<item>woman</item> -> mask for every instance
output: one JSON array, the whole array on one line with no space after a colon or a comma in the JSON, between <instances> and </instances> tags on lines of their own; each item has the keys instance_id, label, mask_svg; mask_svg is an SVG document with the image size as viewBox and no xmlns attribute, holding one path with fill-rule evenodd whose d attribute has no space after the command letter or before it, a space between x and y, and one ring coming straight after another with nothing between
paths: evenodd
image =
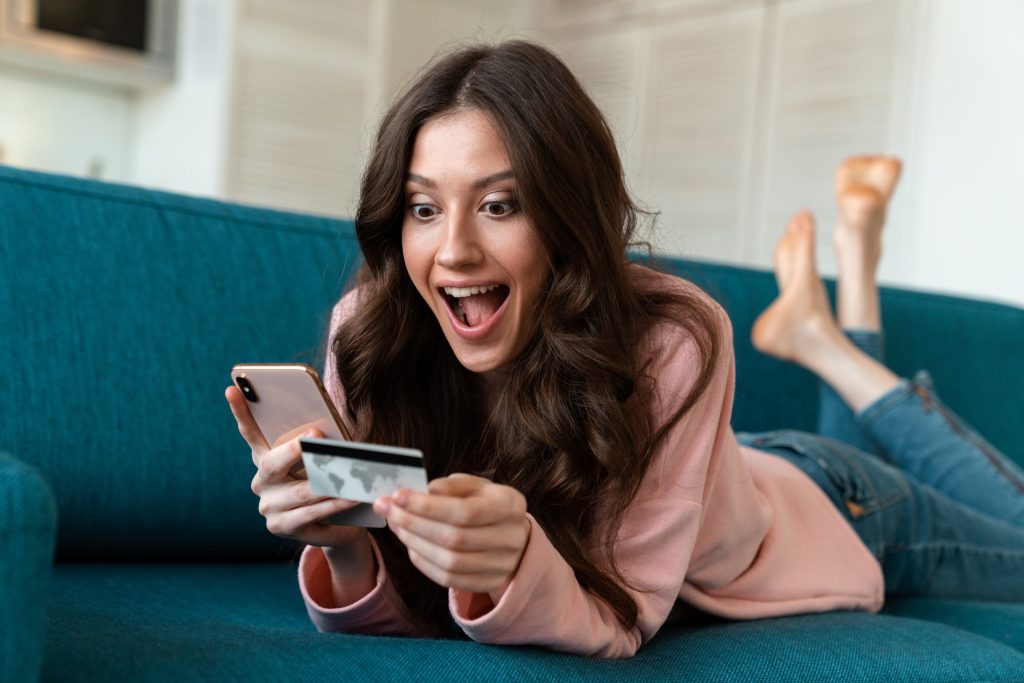
<instances>
[{"instance_id":1,"label":"woman","mask_svg":"<svg viewBox=\"0 0 1024 683\"><path fill-rule=\"evenodd\" d=\"M364 176L355 227L366 260L357 286L335 307L325 380L352 433L362 440L421 448L432 480L427 494L399 491L374 503L389 528L371 532L319 523L353 503L313 497L306 482L288 475L301 456L296 438L268 447L235 388L226 396L259 465L252 486L271 532L306 543L298 574L310 616L321 630L437 635L461 631L481 642L536 645L600 657L630 657L683 605L738 619L841 609L879 610L885 591L1021 599L1024 589L1016 579L1024 567L1024 476L973 438L950 430L934 396L919 384L905 384L847 340L833 321L813 266L813 228L807 215L795 218L776 255L782 295L757 323L754 340L763 351L807 365L832 384L859 416L831 405L828 423L878 447L912 474L884 465L880 458L810 434L747 435L742 447L729 427L734 381L730 324L722 309L691 283L626 262L640 213L628 196L614 142L600 113L565 66L551 53L526 42L460 49L427 69L385 115ZM881 216L896 179L888 160L855 160L844 166L840 203L850 214L842 250L857 267L841 276L840 321L861 329L864 345L877 343L877 321L870 316ZM901 571L889 553L911 534L963 554L961 537L1000 551L1001 565L975 558L976 579L963 584L953 565L938 562ZM942 496L912 477L936 484L932 454L917 441L928 443L963 474ZM910 514L927 512L948 522L941 530L909 525ZM913 439L891 426L905 412L919 417Z\"/></svg>"}]
</instances>

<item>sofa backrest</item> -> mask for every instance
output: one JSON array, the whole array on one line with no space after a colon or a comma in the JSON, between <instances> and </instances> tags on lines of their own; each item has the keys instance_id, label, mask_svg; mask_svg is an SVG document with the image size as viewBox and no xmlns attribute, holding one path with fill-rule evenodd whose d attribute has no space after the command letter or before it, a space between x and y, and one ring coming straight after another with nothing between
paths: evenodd
<instances>
[{"instance_id":1,"label":"sofa backrest","mask_svg":"<svg viewBox=\"0 0 1024 683\"><path fill-rule=\"evenodd\" d=\"M234 362L305 361L320 368L329 312L355 270L359 252L349 221L294 214L0 167L0 354L0 448L40 468L53 488L59 507L58 558L65 559L198 560L285 559L294 549L268 534L248 486L254 469L222 396ZM891 362L903 374L928 366L946 400L995 443L1024 464L1024 425L1019 394L1024 385L1024 311L1013 307L888 289L883 295ZM776 294L770 273L703 263L667 261L664 266L697 281L725 305L734 322L739 377L734 422L738 430L815 427L815 381L808 373L759 355L748 345L751 322Z\"/></svg>"},{"instance_id":2,"label":"sofa backrest","mask_svg":"<svg viewBox=\"0 0 1024 683\"><path fill-rule=\"evenodd\" d=\"M59 509L58 559L240 559L279 557L292 551L266 532L249 484L255 469L222 395L234 362L302 361L317 365L330 311L352 271L358 251L349 222L291 214L102 183L0 168L0 351L5 359L0 380L1 449L40 468L53 488Z\"/></svg>"},{"instance_id":3,"label":"sofa backrest","mask_svg":"<svg viewBox=\"0 0 1024 683\"><path fill-rule=\"evenodd\" d=\"M1003 304L909 290L882 287L881 295L886 364L902 377L910 377L923 368L932 375L938 396L974 429L1019 464L1024 465L1024 321L1024 309ZM732 423L738 432L790 428L814 431L817 418L817 378L806 370L762 355L751 346L750 333L755 318L773 301L778 291L771 272L722 265L679 260L667 262L668 269L702 286L724 306L732 319L737 367L737 388ZM834 280L825 280L832 301L835 294Z\"/></svg>"}]
</instances>

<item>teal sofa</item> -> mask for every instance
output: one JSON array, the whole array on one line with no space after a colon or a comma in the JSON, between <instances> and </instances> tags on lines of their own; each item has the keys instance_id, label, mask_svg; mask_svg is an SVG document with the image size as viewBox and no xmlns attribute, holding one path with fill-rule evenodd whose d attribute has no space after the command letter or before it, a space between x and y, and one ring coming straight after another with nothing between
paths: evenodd
<instances>
[{"instance_id":1,"label":"teal sofa","mask_svg":"<svg viewBox=\"0 0 1024 683\"><path fill-rule=\"evenodd\" d=\"M837 613L741 623L709 619L670 626L630 661L598 661L533 649L486 646L466 640L430 640L317 633L306 616L295 579L297 548L268 534L249 488L253 465L222 397L232 364L241 361L302 361L320 365L329 312L360 260L351 223L0 167L0 487L0 675L3 681L582 681L1024 681L1024 605L906 598L889 600L883 614ZM928 366L948 402L1017 461L1024 463L1024 430L1020 394L1024 386L1024 311L1010 306L888 289L884 297L890 359L901 374ZM770 273L703 263L668 261L665 266L699 282L728 308L736 328L738 376L735 427L746 431L785 427L814 429L816 384L807 373L755 354L747 340L752 319L776 294Z\"/></svg>"}]
</instances>

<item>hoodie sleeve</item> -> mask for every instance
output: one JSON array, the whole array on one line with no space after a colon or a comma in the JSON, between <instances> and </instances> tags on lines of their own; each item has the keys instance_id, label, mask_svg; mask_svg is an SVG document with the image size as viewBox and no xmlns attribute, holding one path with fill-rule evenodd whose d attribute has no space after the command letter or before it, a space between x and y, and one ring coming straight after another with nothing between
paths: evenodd
<instances>
[{"instance_id":1,"label":"hoodie sleeve","mask_svg":"<svg viewBox=\"0 0 1024 683\"><path fill-rule=\"evenodd\" d=\"M375 587L365 596L353 604L340 608L334 606L330 569L323 553L319 547L307 546L301 555L299 567L299 587L311 620L319 631L329 631L372 634L415 635L415 628L406 616L404 604L389 581L379 548L371 537L371 543L377 567Z\"/></svg>"},{"instance_id":2,"label":"hoodie sleeve","mask_svg":"<svg viewBox=\"0 0 1024 683\"><path fill-rule=\"evenodd\" d=\"M365 596L353 604L340 608L334 606L331 571L321 548L309 546L305 548L301 556L298 574L299 587L311 619L319 631L336 631L375 634L414 634L414 627L406 615L406 607L391 584L378 546L371 536L370 540L377 569L375 587ZM334 307L330 323L323 379L325 387L343 419L346 414L344 393L339 381L333 355L330 350L330 341L341 324L352 314L357 304L358 289L346 294Z\"/></svg>"},{"instance_id":3,"label":"hoodie sleeve","mask_svg":"<svg viewBox=\"0 0 1024 683\"><path fill-rule=\"evenodd\" d=\"M626 629L609 605L580 585L572 569L531 516L531 534L521 564L506 591L489 610L479 614L481 601L476 595L450 590L450 609L457 624L475 641L500 644L530 644L583 655L611 658L630 657L654 635L670 615L688 571L701 523L704 493L716 467L716 456L733 439L729 425L733 388L731 329L726 315L709 297L705 299L716 310L719 323L719 351L712 379L699 401L674 425L659 446L637 494L625 513L613 547L618 568L632 586L627 590L638 606L638 619L634 627ZM656 326L642 346L653 360L646 371L656 381L653 400L654 424L664 424L680 406L699 375L700 359L695 340L679 325L665 324Z\"/></svg>"}]
</instances>

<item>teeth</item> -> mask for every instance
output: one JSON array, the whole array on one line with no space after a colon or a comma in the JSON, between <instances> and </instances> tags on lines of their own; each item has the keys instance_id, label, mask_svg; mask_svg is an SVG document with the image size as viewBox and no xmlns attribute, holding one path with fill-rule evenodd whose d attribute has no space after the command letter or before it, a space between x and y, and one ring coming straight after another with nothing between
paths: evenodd
<instances>
[{"instance_id":1,"label":"teeth","mask_svg":"<svg viewBox=\"0 0 1024 683\"><path fill-rule=\"evenodd\" d=\"M494 284L496 285L483 286L461 287L443 287L444 290L447 295L457 298L463 298L473 295L485 293L495 289L500 285Z\"/></svg>"}]
</instances>

